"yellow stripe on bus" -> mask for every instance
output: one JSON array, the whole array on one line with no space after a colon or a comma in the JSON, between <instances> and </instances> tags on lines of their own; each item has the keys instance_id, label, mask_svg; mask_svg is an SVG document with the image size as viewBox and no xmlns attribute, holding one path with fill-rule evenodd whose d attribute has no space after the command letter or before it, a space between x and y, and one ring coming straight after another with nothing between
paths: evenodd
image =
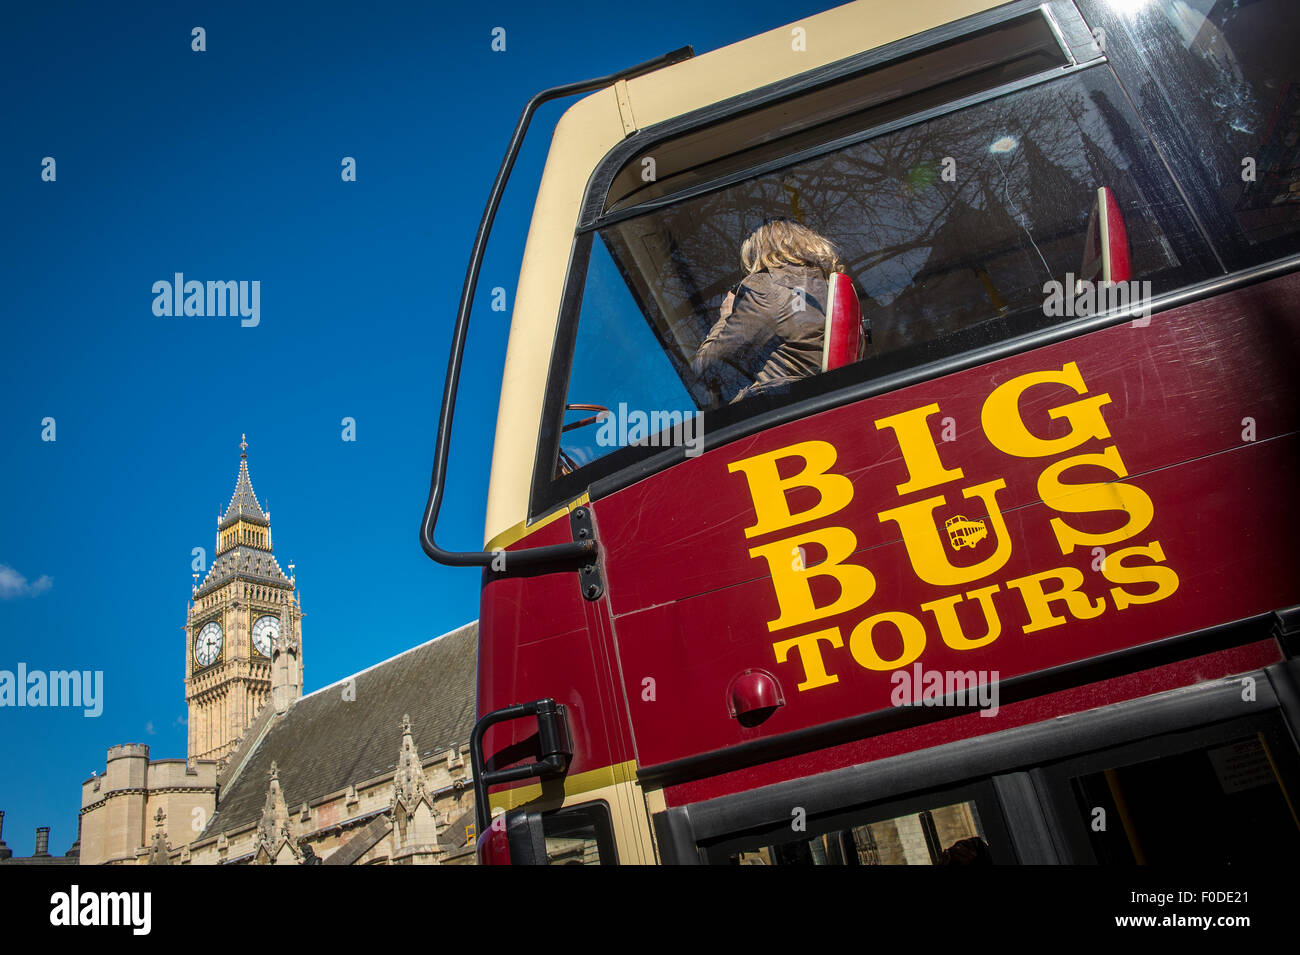
<instances>
[{"instance_id":1,"label":"yellow stripe on bus","mask_svg":"<svg viewBox=\"0 0 1300 955\"><path fill-rule=\"evenodd\" d=\"M579 497L553 512L541 518L531 525L526 521L521 522L496 535L485 545L484 550L489 551L503 549L531 534L560 518L566 516L574 509L589 503L589 495L585 493Z\"/></svg>"},{"instance_id":2,"label":"yellow stripe on bus","mask_svg":"<svg viewBox=\"0 0 1300 955\"><path fill-rule=\"evenodd\" d=\"M636 780L636 764L635 759L566 777L563 781L564 800L595 790ZM532 784L517 788L489 794L490 814L498 809L508 811L543 798L543 785Z\"/></svg>"}]
</instances>

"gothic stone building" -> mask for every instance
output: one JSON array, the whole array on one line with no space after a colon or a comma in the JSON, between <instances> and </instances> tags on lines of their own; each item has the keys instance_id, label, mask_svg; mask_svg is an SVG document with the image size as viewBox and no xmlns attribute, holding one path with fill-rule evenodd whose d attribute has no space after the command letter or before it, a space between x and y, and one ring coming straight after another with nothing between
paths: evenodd
<instances>
[{"instance_id":1,"label":"gothic stone building","mask_svg":"<svg viewBox=\"0 0 1300 955\"><path fill-rule=\"evenodd\" d=\"M189 715L188 758L152 760L144 744L124 744L108 749L105 772L82 783L80 861L84 864L473 864L473 798L467 749L473 723L477 623L470 624L303 697L302 608L291 563L286 577L272 551L270 516L257 503L242 442L241 461L232 500L218 523L215 559L201 584L196 580L187 614L185 691Z\"/></svg>"}]
</instances>

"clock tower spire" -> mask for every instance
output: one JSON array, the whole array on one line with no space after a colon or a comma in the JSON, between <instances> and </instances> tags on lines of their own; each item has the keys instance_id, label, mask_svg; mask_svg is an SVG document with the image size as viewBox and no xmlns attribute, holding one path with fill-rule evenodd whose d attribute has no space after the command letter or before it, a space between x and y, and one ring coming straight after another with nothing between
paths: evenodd
<instances>
[{"instance_id":1,"label":"clock tower spire","mask_svg":"<svg viewBox=\"0 0 1300 955\"><path fill-rule=\"evenodd\" d=\"M302 694L301 605L294 578L285 576L273 554L270 520L257 501L248 467L246 435L241 435L239 469L230 503L218 521L215 557L202 582L196 584L187 617L186 696L189 713L188 760L220 760L225 758L271 696L273 657L280 668L294 671L277 674L277 709L286 708ZM274 650L282 635L293 654L275 655Z\"/></svg>"}]
</instances>

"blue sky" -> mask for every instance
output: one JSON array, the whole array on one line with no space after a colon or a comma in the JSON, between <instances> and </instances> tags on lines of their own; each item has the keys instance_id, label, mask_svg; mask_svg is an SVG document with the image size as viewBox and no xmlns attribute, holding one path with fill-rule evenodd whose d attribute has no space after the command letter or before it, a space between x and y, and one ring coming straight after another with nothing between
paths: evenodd
<instances>
[{"instance_id":1,"label":"blue sky","mask_svg":"<svg viewBox=\"0 0 1300 955\"><path fill-rule=\"evenodd\" d=\"M277 558L295 561L303 605L306 688L309 692L477 617L478 572L431 564L417 544L450 331L473 234L502 151L524 102L538 89L614 71L688 44L704 52L835 5L759 0L744 5L668 0L650 5L500 3L449 10L438 4L32 4L7 8L0 57L7 129L0 155L0 256L4 278L0 494L0 670L103 670L105 708L97 719L76 710L0 707L0 810L6 810L4 840L17 855L31 854L35 826L51 825L51 851L62 855L75 839L80 782L103 768L106 747L123 742L147 742L155 758L185 755L184 626L194 546L213 551L216 519L235 487L241 433L247 433L253 486L271 512ZM536 119L488 248L461 392L441 544L478 548L507 327L487 306L492 286L514 290L533 197L552 128L566 104L550 104ZM156 317L151 286L179 272L196 279L260 281L260 324L245 329L236 318ZM206 28L206 53L190 50L193 26ZM356 158L357 182L339 178L344 156ZM506 52L491 51L491 31L506 28ZM356 442L342 441L343 417L356 419ZM56 159L56 181L40 179L46 156ZM42 441L44 418L55 419L55 441Z\"/></svg>"}]
</instances>

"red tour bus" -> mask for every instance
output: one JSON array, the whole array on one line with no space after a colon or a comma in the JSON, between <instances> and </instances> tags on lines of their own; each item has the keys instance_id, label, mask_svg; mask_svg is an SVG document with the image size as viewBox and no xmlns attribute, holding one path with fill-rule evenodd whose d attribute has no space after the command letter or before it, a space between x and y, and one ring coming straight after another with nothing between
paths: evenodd
<instances>
[{"instance_id":1,"label":"red tour bus","mask_svg":"<svg viewBox=\"0 0 1300 955\"><path fill-rule=\"evenodd\" d=\"M619 74L538 93L520 119L475 241L453 340L422 545L435 561L483 567L474 762L481 860L492 863L969 864L998 863L1247 863L1300 848L1300 700L1294 656L1300 624L1300 319L1293 304L1300 295L1300 7L1290 0L1180 2L917 0L904 4L853 3L701 56L686 49ZM541 102L584 92L555 129L520 270L501 392L483 551L451 552L435 543L460 365L483 247L530 116ZM790 271L766 261L746 269L741 244L775 220L797 223L834 243L842 269L784 289L814 314L821 366L757 389L754 368L793 339L777 317L708 375L697 359L726 302L761 315Z\"/></svg>"}]
</instances>

